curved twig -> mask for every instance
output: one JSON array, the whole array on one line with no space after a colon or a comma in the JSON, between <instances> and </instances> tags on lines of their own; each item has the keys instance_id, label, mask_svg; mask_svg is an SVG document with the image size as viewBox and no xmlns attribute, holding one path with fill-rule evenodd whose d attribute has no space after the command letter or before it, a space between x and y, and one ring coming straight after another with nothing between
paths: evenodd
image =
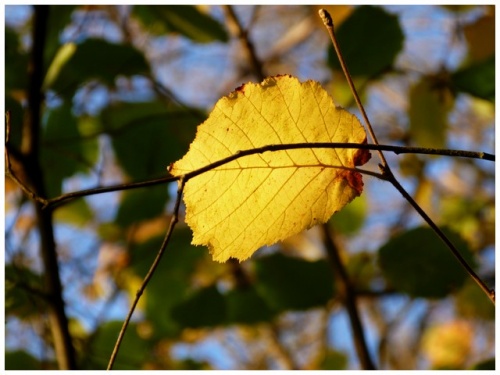
<instances>
[{"instance_id":1,"label":"curved twig","mask_svg":"<svg viewBox=\"0 0 500 375\"><path fill-rule=\"evenodd\" d=\"M457 157L473 158L491 161L495 161L495 155L483 152L479 152L460 150L434 149L429 148L368 144L346 143L298 143L292 144L269 145L252 149L239 151L228 157L207 165L199 169L186 174L187 180L195 176L245 156L267 152L273 152L294 149L313 149L317 148L348 149L383 150L392 152L396 154L401 154L408 153L438 155ZM106 187L100 187L68 193L48 200L44 200L45 207L53 207L73 199L80 197L110 192L134 189L144 187L152 186L179 180L180 176L174 177L168 176L157 179L139 182L114 185ZM369 174L375 177L384 179L381 174L374 172L357 169L360 173Z\"/></svg>"}]
</instances>

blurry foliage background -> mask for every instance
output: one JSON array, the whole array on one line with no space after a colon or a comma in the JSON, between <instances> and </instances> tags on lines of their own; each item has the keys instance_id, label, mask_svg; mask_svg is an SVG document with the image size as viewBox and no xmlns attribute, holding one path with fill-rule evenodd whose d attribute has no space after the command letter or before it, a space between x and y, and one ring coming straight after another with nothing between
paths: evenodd
<instances>
[{"instance_id":1,"label":"blurry foliage background","mask_svg":"<svg viewBox=\"0 0 500 375\"><path fill-rule=\"evenodd\" d=\"M82 189L165 176L167 166L185 154L197 128L215 102L241 84L275 74L292 74L302 79L319 80L338 104L358 113L314 6L50 6L45 54L45 66L40 161L49 197ZM248 262L218 264L211 260L206 249L190 247L190 231L180 220L166 254L140 302L115 364L115 369L351 369L360 368L345 310L319 233L316 227L273 247L260 250ZM494 151L494 6L329 6L346 59L381 144ZM365 177L365 193L333 218L329 224L355 290L370 352L378 368L407 369L494 367L494 307L448 253L405 201L387 184ZM69 325L80 369L105 369L128 306L159 248L169 220L175 197L175 184L86 197L55 209L54 228ZM447 231L488 284L494 286L494 163L444 157L387 155L401 181L432 218ZM5 183L6 368L15 369L57 368L43 297L42 266L33 206L9 178ZM32 41L32 7L8 5L5 9L5 109L12 112L12 147L20 147L27 106L28 64ZM370 167L377 169L375 156Z\"/></svg>"}]
</instances>

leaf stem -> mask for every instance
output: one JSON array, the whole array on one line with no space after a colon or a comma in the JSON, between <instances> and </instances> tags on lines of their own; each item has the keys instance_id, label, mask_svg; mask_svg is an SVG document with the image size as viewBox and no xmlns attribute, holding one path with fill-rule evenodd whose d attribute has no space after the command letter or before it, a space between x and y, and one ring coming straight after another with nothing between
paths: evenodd
<instances>
[{"instance_id":1,"label":"leaf stem","mask_svg":"<svg viewBox=\"0 0 500 375\"><path fill-rule=\"evenodd\" d=\"M130 308L126 318L123 324L116 342L107 367L107 370L111 370L115 361L119 349L127 328L137 304L160 261L162 256L164 253L169 242L175 226L178 221L178 214L183 190L185 185L185 181L184 177L181 177L178 182L177 198L176 199L172 217L166 235L156 257L137 292L134 300Z\"/></svg>"}]
</instances>

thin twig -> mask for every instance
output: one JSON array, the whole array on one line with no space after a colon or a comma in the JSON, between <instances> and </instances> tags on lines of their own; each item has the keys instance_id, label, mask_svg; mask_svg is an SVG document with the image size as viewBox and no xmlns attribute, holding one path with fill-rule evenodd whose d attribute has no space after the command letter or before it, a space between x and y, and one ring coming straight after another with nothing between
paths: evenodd
<instances>
[{"instance_id":1,"label":"thin twig","mask_svg":"<svg viewBox=\"0 0 500 375\"><path fill-rule=\"evenodd\" d=\"M126 318L123 324L116 342L107 367L107 370L111 370L115 361L118 351L135 308L146 287L153 275L169 242L175 226L178 221L178 215L182 194L185 184L185 179L181 178L178 183L177 197L176 200L171 221L163 242L156 257L136 294L135 298L130 308Z\"/></svg>"},{"instance_id":2,"label":"thin twig","mask_svg":"<svg viewBox=\"0 0 500 375\"><path fill-rule=\"evenodd\" d=\"M111 192L121 191L134 189L162 184L179 180L181 176L175 177L166 176L161 178L145 181L129 183L120 184L103 187L92 188L69 193L63 194L57 197L47 200L44 208L53 208L62 204L67 203L72 200L77 198L99 194Z\"/></svg>"},{"instance_id":3,"label":"thin twig","mask_svg":"<svg viewBox=\"0 0 500 375\"><path fill-rule=\"evenodd\" d=\"M388 151L398 154L408 153L438 155L471 158L493 161L495 160L495 155L483 152L479 152L460 150L451 150L414 147L350 143L296 143L292 144L269 145L252 149L239 151L232 155L193 171L185 175L188 179L245 156L267 152L273 152L294 149L314 149L318 148L335 149L349 149L382 150ZM140 182L121 184L104 187L93 188L65 194L45 201L45 207L52 207L73 199L80 197L110 192L134 189L172 182L180 179L181 175L174 177L164 177L157 179ZM378 178L385 179L381 174L374 172L362 170L357 167L356 171Z\"/></svg>"},{"instance_id":4,"label":"thin twig","mask_svg":"<svg viewBox=\"0 0 500 375\"><path fill-rule=\"evenodd\" d=\"M374 370L375 366L369 352L366 342L364 331L356 303L356 296L355 292L341 258L337 247L333 239L330 231L326 224L322 224L321 228L323 232L324 242L327 252L329 261L339 282L337 283L341 297L348 313L354 340L355 347L359 358L364 370Z\"/></svg>"},{"instance_id":5,"label":"thin twig","mask_svg":"<svg viewBox=\"0 0 500 375\"><path fill-rule=\"evenodd\" d=\"M372 144L342 143L298 143L294 144L269 145L252 149L239 151L228 157L188 173L183 176L167 177L141 182L131 183L91 189L65 194L49 200L40 197L24 185L10 170L9 156L6 148L7 174L12 177L29 197L41 203L45 207L53 207L64 202L80 197L109 192L133 189L171 182L184 177L186 181L196 176L245 156L261 153L295 149L311 149L316 148L339 149L361 149L385 151L389 151L399 154L407 153L441 155L472 158L495 161L495 155L483 152L477 152L461 150L454 150L399 146ZM494 302L494 291L487 288L485 283L476 275L460 254L453 245L404 189L395 178L387 165L382 167L383 174L351 167L352 170L391 182L409 202L432 228L437 228L436 232L471 276L486 293L490 299ZM10 116L7 115L7 130L10 126Z\"/></svg>"},{"instance_id":6,"label":"thin twig","mask_svg":"<svg viewBox=\"0 0 500 375\"><path fill-rule=\"evenodd\" d=\"M457 260L488 297L495 305L495 290L489 288L486 284L476 273L463 257L458 250L443 232L409 194L401 185L393 175L391 171L380 165L381 168L388 179L393 185L427 223L447 246Z\"/></svg>"},{"instance_id":7,"label":"thin twig","mask_svg":"<svg viewBox=\"0 0 500 375\"><path fill-rule=\"evenodd\" d=\"M389 166L381 149L378 152L382 162L379 166L387 181L389 181L415 209L434 231L450 250L455 257L473 279L486 294L491 301L495 304L495 292L492 288L491 291L468 264L454 245L439 228L396 179ZM346 65L335 35L333 21L329 13L325 9L320 9L319 14L328 32L333 44L340 63L345 76L358 107L365 121L369 133L374 143L378 145L378 142L367 115L353 82Z\"/></svg>"},{"instance_id":8,"label":"thin twig","mask_svg":"<svg viewBox=\"0 0 500 375\"><path fill-rule=\"evenodd\" d=\"M325 243L329 257L331 263L339 277L344 303L348 312L351 324L356 349L360 360L364 369L375 369L374 365L368 350L364 336L364 332L359 314L356 306L355 295L346 271L339 256L337 248L326 225L322 225L325 239ZM320 9L319 14L328 32L336 53L338 57L343 71L355 100L362 115L373 143L378 145L378 142L367 115L360 100L337 41L334 31L333 21L329 13L325 9ZM381 158L383 164L388 165L382 150L378 150L379 157Z\"/></svg>"},{"instance_id":9,"label":"thin twig","mask_svg":"<svg viewBox=\"0 0 500 375\"><path fill-rule=\"evenodd\" d=\"M374 144L379 144L368 117L360 99L355 86L353 82L347 66L344 59L337 40L335 34L333 21L330 14L324 9L320 9L319 14L327 30L334 47L336 53L340 63L342 69L344 74L355 100L358 107L362 115L367 127L369 133ZM385 157L380 149L378 153L384 165L388 165L387 164Z\"/></svg>"}]
</instances>

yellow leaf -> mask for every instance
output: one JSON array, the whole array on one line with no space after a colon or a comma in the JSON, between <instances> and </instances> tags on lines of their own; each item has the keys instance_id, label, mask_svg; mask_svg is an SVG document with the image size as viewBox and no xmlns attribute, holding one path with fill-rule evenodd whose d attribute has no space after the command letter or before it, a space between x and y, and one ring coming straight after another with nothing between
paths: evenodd
<instances>
[{"instance_id":1,"label":"yellow leaf","mask_svg":"<svg viewBox=\"0 0 500 375\"><path fill-rule=\"evenodd\" d=\"M294 149L245 156L197 176L186 182L184 193L186 208L186 222L193 231L193 245L208 245L214 260L223 262L231 257L243 260L249 257L260 247L273 244L329 219L333 213L339 210L362 192L363 183L360 173L351 170L356 166L364 164L370 157L369 151L354 149ZM343 109L336 107L326 92L317 82L309 81L302 83L292 76L277 76L267 78L260 84L247 83L219 100L206 121L201 124L187 154L168 168L177 177L232 155L241 150L247 150L268 145L310 142L366 142L366 133L356 117Z\"/></svg>"},{"instance_id":2,"label":"yellow leaf","mask_svg":"<svg viewBox=\"0 0 500 375\"><path fill-rule=\"evenodd\" d=\"M455 369L463 367L472 348L473 337L474 333L470 324L465 321L451 321L441 325L431 326L425 333L423 337L423 351L431 362L434 368Z\"/></svg>"}]
</instances>

